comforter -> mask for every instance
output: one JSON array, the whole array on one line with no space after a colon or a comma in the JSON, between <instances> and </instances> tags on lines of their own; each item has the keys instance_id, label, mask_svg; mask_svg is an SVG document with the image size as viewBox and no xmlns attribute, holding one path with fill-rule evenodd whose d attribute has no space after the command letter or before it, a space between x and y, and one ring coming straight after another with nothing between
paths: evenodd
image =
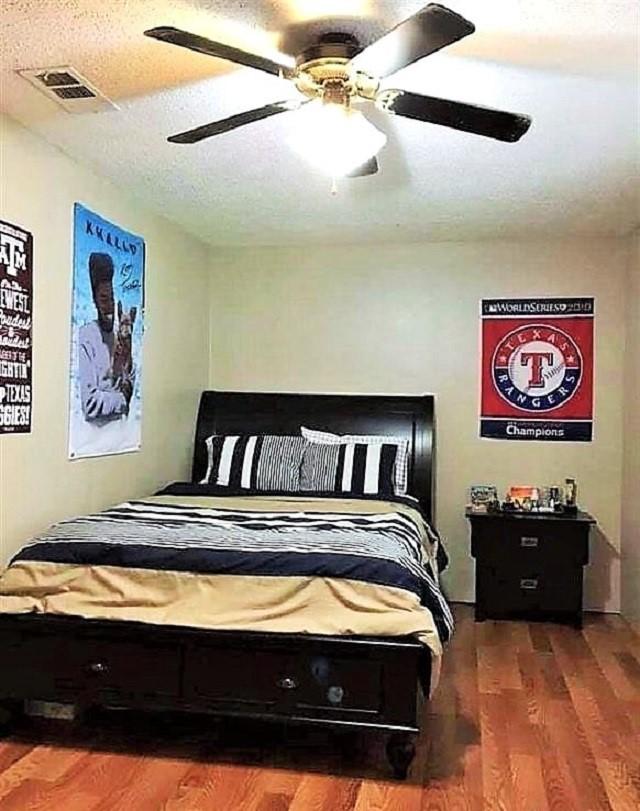
<instances>
[{"instance_id":1,"label":"comforter","mask_svg":"<svg viewBox=\"0 0 640 811\"><path fill-rule=\"evenodd\" d=\"M414 635L438 656L453 630L451 613L438 584L439 571L446 558L439 539L422 516L416 504L408 500L351 499L284 494L264 495L211 495L212 489L195 485L174 485L159 495L142 500L125 502L106 511L60 522L24 546L15 556L0 579L0 613L37 612L208 628L339 635L386 636Z\"/></svg>"}]
</instances>

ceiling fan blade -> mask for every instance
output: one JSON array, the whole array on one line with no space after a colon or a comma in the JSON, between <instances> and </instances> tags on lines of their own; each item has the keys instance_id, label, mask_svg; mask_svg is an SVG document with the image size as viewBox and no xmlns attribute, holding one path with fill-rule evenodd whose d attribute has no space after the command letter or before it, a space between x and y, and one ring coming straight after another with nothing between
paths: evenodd
<instances>
[{"instance_id":1,"label":"ceiling fan blade","mask_svg":"<svg viewBox=\"0 0 640 811\"><path fill-rule=\"evenodd\" d=\"M359 167L348 173L346 177L354 178L370 176L376 174L379 170L379 164L377 159L375 156Z\"/></svg>"},{"instance_id":2,"label":"ceiling fan blade","mask_svg":"<svg viewBox=\"0 0 640 811\"><path fill-rule=\"evenodd\" d=\"M475 26L463 17L439 4L430 4L403 22L366 48L353 59L353 65L360 69L366 65L366 71L379 77L386 77L422 58L439 50L459 40L475 31Z\"/></svg>"},{"instance_id":3,"label":"ceiling fan blade","mask_svg":"<svg viewBox=\"0 0 640 811\"><path fill-rule=\"evenodd\" d=\"M234 47L213 41L201 36L183 30L168 26L160 26L143 32L146 36L195 51L204 54L224 59L241 65L250 67L286 78L293 76L293 70L288 66L258 55L248 53Z\"/></svg>"},{"instance_id":4,"label":"ceiling fan blade","mask_svg":"<svg viewBox=\"0 0 640 811\"><path fill-rule=\"evenodd\" d=\"M526 115L511 113L465 103L416 94L400 90L385 90L377 95L376 104L380 109L402 116L508 142L518 141L527 131L531 124L531 118Z\"/></svg>"},{"instance_id":5,"label":"ceiling fan blade","mask_svg":"<svg viewBox=\"0 0 640 811\"><path fill-rule=\"evenodd\" d=\"M250 123L258 121L280 113L298 109L305 101L290 100L270 104L263 107L237 114L227 118L201 126L169 137L168 141L172 143L187 144L192 144L207 138L227 132Z\"/></svg>"}]
</instances>

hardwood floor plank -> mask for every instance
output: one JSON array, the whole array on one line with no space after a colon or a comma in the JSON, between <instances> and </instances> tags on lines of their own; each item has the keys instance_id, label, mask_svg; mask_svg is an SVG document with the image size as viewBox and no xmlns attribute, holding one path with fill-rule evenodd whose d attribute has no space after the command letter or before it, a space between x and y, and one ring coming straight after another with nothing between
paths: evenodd
<instances>
[{"instance_id":1,"label":"hardwood floor plank","mask_svg":"<svg viewBox=\"0 0 640 811\"><path fill-rule=\"evenodd\" d=\"M513 779L514 811L548 811L549 807L543 779L540 757L537 752L533 754L510 753L510 760Z\"/></svg>"},{"instance_id":2,"label":"hardwood floor plank","mask_svg":"<svg viewBox=\"0 0 640 811\"><path fill-rule=\"evenodd\" d=\"M352 811L421 811L423 791L421 786L408 783L386 783L364 779L361 784L356 803Z\"/></svg>"},{"instance_id":3,"label":"hardwood floor plank","mask_svg":"<svg viewBox=\"0 0 640 811\"><path fill-rule=\"evenodd\" d=\"M73 765L86 756L85 752L69 749L46 746L37 746L13 763L0 774L0 802L23 782L35 778L53 783L62 780L65 774Z\"/></svg>"},{"instance_id":4,"label":"hardwood floor plank","mask_svg":"<svg viewBox=\"0 0 640 811\"><path fill-rule=\"evenodd\" d=\"M631 653L624 651L615 651L614 656L618 662L620 667L626 675L629 683L634 694L630 697L623 699L630 701L640 700L640 662Z\"/></svg>"},{"instance_id":5,"label":"hardwood floor plank","mask_svg":"<svg viewBox=\"0 0 640 811\"><path fill-rule=\"evenodd\" d=\"M302 775L290 771L277 769L262 769L259 774L256 782L253 801L245 800L242 807L244 811L280 811L280 809L289 809L293 799L302 779Z\"/></svg>"},{"instance_id":6,"label":"hardwood floor plank","mask_svg":"<svg viewBox=\"0 0 640 811\"><path fill-rule=\"evenodd\" d=\"M516 754L538 756L538 745L534 727L529 716L526 698L524 691L509 690L503 692L501 697L504 704L504 710L506 722L506 731L510 756Z\"/></svg>"},{"instance_id":7,"label":"hardwood floor plank","mask_svg":"<svg viewBox=\"0 0 640 811\"><path fill-rule=\"evenodd\" d=\"M438 807L438 803L444 803L444 808L454 808L463 811L483 811L483 785L480 725L480 698L478 678L477 631L478 629L469 610L461 616L457 615L458 627L462 629L460 646L454 656L446 657L447 668L447 679L451 679L454 691L452 703L448 705L448 710L455 720L453 746L449 753L442 750L440 737L436 734L432 739L430 748L431 760L430 770L421 775L426 784L423 808ZM434 763L439 761L441 776L438 781L428 779L435 772ZM438 786L438 796L432 796L434 781Z\"/></svg>"},{"instance_id":8,"label":"hardwood floor plank","mask_svg":"<svg viewBox=\"0 0 640 811\"><path fill-rule=\"evenodd\" d=\"M623 702L623 706L627 716L631 721L635 736L640 740L640 701L633 701L629 702Z\"/></svg>"},{"instance_id":9,"label":"hardwood floor plank","mask_svg":"<svg viewBox=\"0 0 640 811\"><path fill-rule=\"evenodd\" d=\"M533 647L535 651L546 653L551 653L552 651L551 643L548 634L548 628L551 626L547 626L541 623L531 623L529 630Z\"/></svg>"},{"instance_id":10,"label":"hardwood floor plank","mask_svg":"<svg viewBox=\"0 0 640 811\"><path fill-rule=\"evenodd\" d=\"M422 803L430 807L453 807L463 809L480 809L482 805L482 773L481 769L479 731L474 727L469 729L467 720L452 713L439 715L433 714L428 717L425 726L425 742L420 747L416 757L416 764L412 770L412 779L424 786ZM421 771L418 767L422 759L425 765Z\"/></svg>"},{"instance_id":11,"label":"hardwood floor plank","mask_svg":"<svg viewBox=\"0 0 640 811\"><path fill-rule=\"evenodd\" d=\"M524 653L519 654L518 659L529 722L535 725L543 725L548 714L550 699L547 682L544 676L544 671L543 667L547 654L536 652L532 654Z\"/></svg>"},{"instance_id":12,"label":"hardwood floor plank","mask_svg":"<svg viewBox=\"0 0 640 811\"><path fill-rule=\"evenodd\" d=\"M7 742L0 742L0 775L12 765L25 756L34 749L33 745L28 743L22 744L9 741Z\"/></svg>"},{"instance_id":13,"label":"hardwood floor plank","mask_svg":"<svg viewBox=\"0 0 640 811\"><path fill-rule=\"evenodd\" d=\"M175 793L176 788L190 767L190 763L186 760L144 757L139 763L132 773L131 778L125 785L112 792L107 793L99 803L90 811L129 811L133 809L144 811L161 808L163 803Z\"/></svg>"},{"instance_id":14,"label":"hardwood floor plank","mask_svg":"<svg viewBox=\"0 0 640 811\"><path fill-rule=\"evenodd\" d=\"M568 761L570 754L557 749L555 744L546 725L539 725L536 729L539 743L540 763L547 802L550 811L585 811L585 807L571 776Z\"/></svg>"},{"instance_id":15,"label":"hardwood floor plank","mask_svg":"<svg viewBox=\"0 0 640 811\"><path fill-rule=\"evenodd\" d=\"M317 775L307 775L302 778L290 804L289 811L351 811L355 808L360 788L360 781L340 779L333 776Z\"/></svg>"},{"instance_id":16,"label":"hardwood floor plank","mask_svg":"<svg viewBox=\"0 0 640 811\"><path fill-rule=\"evenodd\" d=\"M609 811L610 807L605 789L596 765L596 762L587 737L573 705L570 700L566 701L556 700L553 704L553 711L550 724L552 737L555 742L557 751L565 753L565 759L568 764L576 790L581 797L585 808Z\"/></svg>"},{"instance_id":17,"label":"hardwood floor plank","mask_svg":"<svg viewBox=\"0 0 640 811\"><path fill-rule=\"evenodd\" d=\"M636 811L640 806L640 786L636 775L631 774L625 762L621 760L602 759L598 764L598 768L605 784L611 807L614 811Z\"/></svg>"},{"instance_id":18,"label":"hardwood floor plank","mask_svg":"<svg viewBox=\"0 0 640 811\"><path fill-rule=\"evenodd\" d=\"M262 797L255 811L288 811L292 798L290 795L273 792L266 792Z\"/></svg>"},{"instance_id":19,"label":"hardwood floor plank","mask_svg":"<svg viewBox=\"0 0 640 811\"><path fill-rule=\"evenodd\" d=\"M511 641L516 652L533 652L534 648L533 640L530 631L530 626L526 623L511 622L506 624L508 624L510 631Z\"/></svg>"},{"instance_id":20,"label":"hardwood floor plank","mask_svg":"<svg viewBox=\"0 0 640 811\"><path fill-rule=\"evenodd\" d=\"M73 795L68 795L65 791L64 806L56 805L58 792L51 791L51 786L42 781L28 780L23 783L14 791L5 797L2 802L2 811L51 811L51 809L64 808L64 811L90 811L95 807L97 800L96 795L73 792Z\"/></svg>"},{"instance_id":21,"label":"hardwood floor plank","mask_svg":"<svg viewBox=\"0 0 640 811\"><path fill-rule=\"evenodd\" d=\"M596 660L600 666L616 696L624 701L632 701L640 698L640 687L619 661L618 654L626 652L621 649L621 642L611 630L609 624L600 626L592 625L585 629L584 634Z\"/></svg>"},{"instance_id":22,"label":"hardwood floor plank","mask_svg":"<svg viewBox=\"0 0 640 811\"><path fill-rule=\"evenodd\" d=\"M609 675L600 667L600 663L595 658L584 661L581 668L581 680L591 690L599 705L603 715L607 720L620 734L629 735L633 734L633 724L626 712L627 701L620 699L609 679Z\"/></svg>"},{"instance_id":23,"label":"hardwood floor plank","mask_svg":"<svg viewBox=\"0 0 640 811\"><path fill-rule=\"evenodd\" d=\"M194 811L199 808L206 808L211 806L217 787L218 773L213 765L200 763L190 764L188 769L176 784L172 795L168 798L163 807L163 811Z\"/></svg>"},{"instance_id":24,"label":"hardwood floor plank","mask_svg":"<svg viewBox=\"0 0 640 811\"><path fill-rule=\"evenodd\" d=\"M481 694L480 701L483 789L485 809L509 809L516 808L508 746L507 723L503 696L492 693Z\"/></svg>"},{"instance_id":25,"label":"hardwood floor plank","mask_svg":"<svg viewBox=\"0 0 640 811\"><path fill-rule=\"evenodd\" d=\"M506 689L522 690L522 682L517 660L517 651L511 647L504 649L497 645L483 645L478 646L478 683L480 693L492 693L497 694Z\"/></svg>"}]
</instances>

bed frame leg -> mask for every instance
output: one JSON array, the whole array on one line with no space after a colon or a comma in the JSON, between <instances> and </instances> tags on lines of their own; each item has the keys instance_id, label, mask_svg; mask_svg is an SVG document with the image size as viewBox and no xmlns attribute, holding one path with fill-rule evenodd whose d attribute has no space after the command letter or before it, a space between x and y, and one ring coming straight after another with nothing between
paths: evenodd
<instances>
[{"instance_id":1,"label":"bed frame leg","mask_svg":"<svg viewBox=\"0 0 640 811\"><path fill-rule=\"evenodd\" d=\"M403 780L406 779L409 768L414 758L416 749L414 736L408 733L393 733L387 741L386 748L387 758L392 768L395 779Z\"/></svg>"}]
</instances>

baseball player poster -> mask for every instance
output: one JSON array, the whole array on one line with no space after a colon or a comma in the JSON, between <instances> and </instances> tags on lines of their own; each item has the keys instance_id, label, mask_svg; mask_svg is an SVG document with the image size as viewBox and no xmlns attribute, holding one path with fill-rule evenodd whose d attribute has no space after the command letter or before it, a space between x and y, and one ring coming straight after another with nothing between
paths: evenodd
<instances>
[{"instance_id":1,"label":"baseball player poster","mask_svg":"<svg viewBox=\"0 0 640 811\"><path fill-rule=\"evenodd\" d=\"M482 336L480 436L493 439L586 442L592 441L593 420L594 298L528 298L524 299L486 299L481 302Z\"/></svg>"},{"instance_id":2,"label":"baseball player poster","mask_svg":"<svg viewBox=\"0 0 640 811\"><path fill-rule=\"evenodd\" d=\"M141 391L145 244L141 238L120 228L77 203L74 210L74 247L69 457L74 458L137 451L141 443Z\"/></svg>"}]
</instances>

